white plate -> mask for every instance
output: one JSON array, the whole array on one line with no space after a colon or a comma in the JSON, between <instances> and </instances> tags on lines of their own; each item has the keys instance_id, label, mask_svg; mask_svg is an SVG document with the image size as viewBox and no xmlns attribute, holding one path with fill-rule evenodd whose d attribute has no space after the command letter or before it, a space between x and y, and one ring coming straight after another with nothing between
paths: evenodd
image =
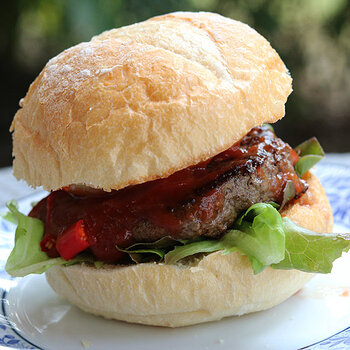
<instances>
[{"instance_id":1,"label":"white plate","mask_svg":"<svg viewBox=\"0 0 350 350\"><path fill-rule=\"evenodd\" d=\"M297 349L303 347L310 349L350 349L350 254L346 254L334 264L333 272L328 275L318 275L300 291L284 303L269 310L239 317L232 317L220 321L177 329L173 329L127 324L122 322L107 320L84 313L60 298L50 289L43 275L34 275L19 279L11 279L4 270L4 264L12 246L14 226L0 219L0 292L2 297L0 315L0 345L15 348L48 349L151 349L251 349ZM335 219L335 230L345 232L350 230L350 168L330 163L323 163L317 167L316 171L326 190L331 202ZM40 194L22 199L19 203L21 211L29 211L30 203L40 198Z\"/></svg>"}]
</instances>

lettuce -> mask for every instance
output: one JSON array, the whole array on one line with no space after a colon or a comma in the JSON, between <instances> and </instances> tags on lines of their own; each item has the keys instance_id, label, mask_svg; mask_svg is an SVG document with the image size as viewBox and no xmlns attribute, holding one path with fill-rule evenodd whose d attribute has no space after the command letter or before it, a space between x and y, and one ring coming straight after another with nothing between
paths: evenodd
<instances>
[{"instance_id":1,"label":"lettuce","mask_svg":"<svg viewBox=\"0 0 350 350\"><path fill-rule=\"evenodd\" d=\"M262 125L270 129L271 132L272 130L273 134L275 132L273 126L270 124L266 123Z\"/></svg>"},{"instance_id":2,"label":"lettuce","mask_svg":"<svg viewBox=\"0 0 350 350\"><path fill-rule=\"evenodd\" d=\"M233 232L238 232L236 240L232 243L236 245L240 251L248 255L253 267L255 273L259 272L264 269L264 267L280 261L284 259L285 249L285 235L283 229L281 216L271 204L259 203L253 205L242 215L236 221L234 225L235 231Z\"/></svg>"},{"instance_id":3,"label":"lettuce","mask_svg":"<svg viewBox=\"0 0 350 350\"><path fill-rule=\"evenodd\" d=\"M321 160L322 160L324 156L324 152L322 148L317 139L314 137L308 140L295 147L295 151L299 154L300 158L295 165L295 169L300 178L311 168L315 165Z\"/></svg>"},{"instance_id":4,"label":"lettuce","mask_svg":"<svg viewBox=\"0 0 350 350\"><path fill-rule=\"evenodd\" d=\"M291 200L295 198L296 194L295 186L294 185L293 181L289 180L288 180L283 191L283 199L281 205L279 206L279 210L282 210L287 203Z\"/></svg>"},{"instance_id":5,"label":"lettuce","mask_svg":"<svg viewBox=\"0 0 350 350\"><path fill-rule=\"evenodd\" d=\"M166 253L168 251L178 244L183 244L187 241L183 240L177 240L168 236L166 236L154 242L148 243L137 243L130 246L124 249L120 247L116 246L118 250L129 254L130 258L135 262L138 263L150 261L161 261Z\"/></svg>"},{"instance_id":6,"label":"lettuce","mask_svg":"<svg viewBox=\"0 0 350 350\"><path fill-rule=\"evenodd\" d=\"M172 250L167 253L164 257L164 262L167 264L174 264L179 261L187 257L193 256L197 254L209 253L225 249L225 243L221 240L214 240L204 239L206 240L201 240L189 243L182 246L177 246Z\"/></svg>"},{"instance_id":7,"label":"lettuce","mask_svg":"<svg viewBox=\"0 0 350 350\"><path fill-rule=\"evenodd\" d=\"M333 261L340 257L342 253L350 250L350 234L335 234L331 233L323 234L319 234L303 228L299 226L289 219L287 218L283 218L283 226L286 238L285 258L277 264L273 264L272 267L276 269L295 269L307 272L330 273L333 265Z\"/></svg>"},{"instance_id":8,"label":"lettuce","mask_svg":"<svg viewBox=\"0 0 350 350\"><path fill-rule=\"evenodd\" d=\"M6 264L5 269L12 277L22 277L32 273L37 274L41 274L53 266L58 265L70 265L82 262L94 262L92 257L88 255L80 255L71 260L67 261L62 258L50 258L46 253L41 251L40 243L44 233L44 225L40 220L26 216L18 211L16 203L13 201L7 204L9 211L4 217L7 220L18 225L15 234L15 244Z\"/></svg>"}]
</instances>

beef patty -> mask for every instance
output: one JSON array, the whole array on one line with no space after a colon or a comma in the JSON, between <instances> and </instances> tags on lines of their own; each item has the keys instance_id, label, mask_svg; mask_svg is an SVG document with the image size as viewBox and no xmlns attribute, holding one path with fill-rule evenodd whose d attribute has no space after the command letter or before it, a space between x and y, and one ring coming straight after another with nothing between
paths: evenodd
<instances>
[{"instance_id":1,"label":"beef patty","mask_svg":"<svg viewBox=\"0 0 350 350\"><path fill-rule=\"evenodd\" d=\"M297 157L291 147L275 136L273 132L266 126L252 129L240 142L227 151L212 159L206 166L206 172L216 171L218 162L221 168L229 169L223 172L213 181L197 189L192 193L191 198L172 209L173 214L181 223L181 227L176 233L176 238L191 239L201 236L212 237L218 237L233 224L239 214L247 209L253 204L263 202L275 202L281 205L285 185L288 180L292 181L296 190L296 198L307 190L307 183L296 175L294 167ZM167 229L157 225L146 219L142 219L132 228L132 234L137 242L151 242L170 234ZM244 157L230 158L229 151L235 152L237 147Z\"/></svg>"},{"instance_id":2,"label":"beef patty","mask_svg":"<svg viewBox=\"0 0 350 350\"><path fill-rule=\"evenodd\" d=\"M91 252L100 260L113 263L120 258L120 253L115 246L125 247L136 242L151 242L165 236L192 239L199 236L218 237L233 223L239 214L255 203L273 201L281 205L283 198L283 191L288 180L292 182L298 197L307 190L307 184L296 175L294 167L298 157L292 148L276 136L268 126L255 127L244 137L229 149L206 161L177 172L165 179L160 179L109 193L84 191L84 188L73 186L68 189L53 192L34 207L29 215L41 219L45 224L45 235L56 238L64 233L68 228L79 220L83 220L85 229ZM47 252L50 257L59 256L54 246Z\"/></svg>"}]
</instances>

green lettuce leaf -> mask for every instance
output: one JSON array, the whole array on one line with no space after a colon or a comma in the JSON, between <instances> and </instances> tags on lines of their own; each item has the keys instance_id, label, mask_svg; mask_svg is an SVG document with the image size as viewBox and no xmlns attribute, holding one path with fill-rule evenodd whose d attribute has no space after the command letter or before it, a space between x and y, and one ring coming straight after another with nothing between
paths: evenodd
<instances>
[{"instance_id":1,"label":"green lettuce leaf","mask_svg":"<svg viewBox=\"0 0 350 350\"><path fill-rule=\"evenodd\" d=\"M0 213L0 217L1 217L5 220L12 223L12 224L17 225L18 225L18 220L16 215L14 215L10 210L4 213ZM12 206L14 206L16 209L17 207L17 202L13 200L12 200L7 203L6 204L7 207Z\"/></svg>"},{"instance_id":2,"label":"green lettuce leaf","mask_svg":"<svg viewBox=\"0 0 350 350\"><path fill-rule=\"evenodd\" d=\"M283 218L283 228L286 235L285 259L271 266L276 269L295 269L307 272L330 273L332 269L333 262L342 255L342 252L347 252L350 248L350 234L335 234L331 233L325 234L319 234L300 227L288 218Z\"/></svg>"},{"instance_id":3,"label":"green lettuce leaf","mask_svg":"<svg viewBox=\"0 0 350 350\"><path fill-rule=\"evenodd\" d=\"M71 260L67 261L62 258L50 258L46 253L41 251L40 244L44 231L44 225L40 220L26 216L18 211L16 203L12 201L7 204L9 211L9 213L4 216L4 218L18 225L15 234L15 244L6 264L5 269L12 277L22 277L32 273L36 274L40 274L44 272L54 265L70 265L82 262L94 262L92 257L86 254L82 254Z\"/></svg>"},{"instance_id":4,"label":"green lettuce leaf","mask_svg":"<svg viewBox=\"0 0 350 350\"><path fill-rule=\"evenodd\" d=\"M274 132L274 129L272 125L267 123L263 124L263 126L267 127L271 130L270 131Z\"/></svg>"},{"instance_id":5,"label":"green lettuce leaf","mask_svg":"<svg viewBox=\"0 0 350 350\"><path fill-rule=\"evenodd\" d=\"M161 261L164 257L167 252L172 249L178 244L184 244L185 240L177 240L167 236L160 239L154 242L148 243L137 243L123 249L123 248L116 246L118 250L129 254L129 255L134 262L138 263L150 261Z\"/></svg>"},{"instance_id":6,"label":"green lettuce leaf","mask_svg":"<svg viewBox=\"0 0 350 350\"><path fill-rule=\"evenodd\" d=\"M236 237L232 244L249 257L255 274L261 272L265 267L278 262L284 259L285 251L285 234L283 230L281 217L279 213L271 204L261 203L253 204L235 223L233 227L237 230L231 231L231 236L234 231Z\"/></svg>"},{"instance_id":7,"label":"green lettuce leaf","mask_svg":"<svg viewBox=\"0 0 350 350\"><path fill-rule=\"evenodd\" d=\"M317 139L314 137L308 140L295 147L295 151L299 154L300 158L295 165L295 169L298 175L301 177L311 168L321 160L322 160L324 156L324 152L322 148Z\"/></svg>"},{"instance_id":8,"label":"green lettuce leaf","mask_svg":"<svg viewBox=\"0 0 350 350\"><path fill-rule=\"evenodd\" d=\"M221 240L210 240L206 239L206 240L197 241L181 246L177 246L169 252L164 256L164 262L167 264L174 264L179 261L187 257L192 256L198 254L209 253L225 249L225 243Z\"/></svg>"},{"instance_id":9,"label":"green lettuce leaf","mask_svg":"<svg viewBox=\"0 0 350 350\"><path fill-rule=\"evenodd\" d=\"M280 208L279 206L279 210L282 210L285 205L291 200L295 198L296 194L295 186L294 185L293 181L289 180L288 180L283 191L283 198Z\"/></svg>"}]
</instances>

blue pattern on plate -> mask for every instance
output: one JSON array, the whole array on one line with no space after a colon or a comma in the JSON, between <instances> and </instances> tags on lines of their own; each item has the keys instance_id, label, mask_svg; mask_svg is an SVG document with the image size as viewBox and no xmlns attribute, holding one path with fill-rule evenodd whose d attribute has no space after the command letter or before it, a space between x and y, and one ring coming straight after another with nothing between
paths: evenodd
<instances>
[{"instance_id":1,"label":"blue pattern on plate","mask_svg":"<svg viewBox=\"0 0 350 350\"><path fill-rule=\"evenodd\" d=\"M40 349L36 347L35 347L26 341L19 338L19 336L13 332L13 329L7 326L1 321L0 322L0 346L19 349Z\"/></svg>"},{"instance_id":2,"label":"blue pattern on plate","mask_svg":"<svg viewBox=\"0 0 350 350\"><path fill-rule=\"evenodd\" d=\"M332 336L331 337L320 342L316 344L310 346L304 349L311 350L330 350L328 349L337 350L350 349L350 327L345 330Z\"/></svg>"},{"instance_id":3,"label":"blue pattern on plate","mask_svg":"<svg viewBox=\"0 0 350 350\"><path fill-rule=\"evenodd\" d=\"M315 170L316 174L322 183L325 189L333 210L334 222L350 227L350 167L347 167L331 163L323 162ZM18 332L8 321L6 317L5 310L6 296L1 300L2 308L0 311L0 346L21 349L41 349L32 344L22 336ZM0 284L2 279L13 279L4 271L5 262L4 257L9 255L13 242L14 226L0 218ZM315 344L308 346L302 349L315 350L323 350L327 349L336 350L350 349L350 327L330 337ZM5 295L4 290L0 288L1 295Z\"/></svg>"},{"instance_id":4,"label":"blue pattern on plate","mask_svg":"<svg viewBox=\"0 0 350 350\"><path fill-rule=\"evenodd\" d=\"M335 164L325 163L321 163L316 169L316 174L322 183L326 191L328 197L330 201L332 208L335 222L340 223L346 226L350 227L350 167L343 166Z\"/></svg>"}]
</instances>

